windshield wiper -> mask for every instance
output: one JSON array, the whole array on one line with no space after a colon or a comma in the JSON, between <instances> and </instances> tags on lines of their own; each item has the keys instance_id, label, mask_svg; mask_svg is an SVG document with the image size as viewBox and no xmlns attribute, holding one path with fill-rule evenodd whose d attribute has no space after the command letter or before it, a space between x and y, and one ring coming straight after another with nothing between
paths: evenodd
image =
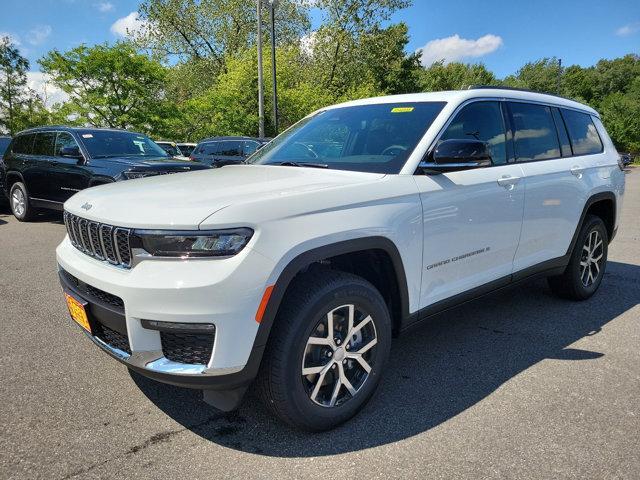
<instances>
[{"instance_id":1,"label":"windshield wiper","mask_svg":"<svg viewBox=\"0 0 640 480\"><path fill-rule=\"evenodd\" d=\"M277 165L284 166L303 167L316 168L321 168L325 169L330 167L329 166L328 164L315 163L307 162L302 162L287 161L283 162L277 163Z\"/></svg>"}]
</instances>

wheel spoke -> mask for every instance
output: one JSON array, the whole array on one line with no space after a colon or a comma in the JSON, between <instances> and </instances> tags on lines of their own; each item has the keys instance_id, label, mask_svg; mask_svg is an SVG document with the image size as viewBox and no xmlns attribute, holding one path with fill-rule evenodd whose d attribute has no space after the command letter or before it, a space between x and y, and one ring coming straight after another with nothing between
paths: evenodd
<instances>
[{"instance_id":1,"label":"wheel spoke","mask_svg":"<svg viewBox=\"0 0 640 480\"><path fill-rule=\"evenodd\" d=\"M339 368L340 381L347 389L352 396L355 396L356 392L356 390L346 376L342 364L338 364Z\"/></svg>"},{"instance_id":2,"label":"wheel spoke","mask_svg":"<svg viewBox=\"0 0 640 480\"><path fill-rule=\"evenodd\" d=\"M316 398L321 387L327 372L327 370L326 370L320 373L317 380L313 390L310 396L311 400L316 401Z\"/></svg>"},{"instance_id":3,"label":"wheel spoke","mask_svg":"<svg viewBox=\"0 0 640 480\"><path fill-rule=\"evenodd\" d=\"M331 337L325 337L327 338L319 337L309 337L308 342L307 340L307 345L323 345L332 346L333 344L333 338Z\"/></svg>"},{"instance_id":4,"label":"wheel spoke","mask_svg":"<svg viewBox=\"0 0 640 480\"><path fill-rule=\"evenodd\" d=\"M367 361L365 360L361 354L356 353L354 354L348 354L347 357L351 359L356 360L365 371L366 373L370 373L371 369L371 367Z\"/></svg>"},{"instance_id":5,"label":"wheel spoke","mask_svg":"<svg viewBox=\"0 0 640 480\"><path fill-rule=\"evenodd\" d=\"M348 321L347 330L346 330L348 333L346 339L345 337L345 342L348 342L350 337L349 333L353 330L354 321L355 313L355 306L351 304L351 305L348 306Z\"/></svg>"},{"instance_id":6,"label":"wheel spoke","mask_svg":"<svg viewBox=\"0 0 640 480\"><path fill-rule=\"evenodd\" d=\"M365 353L377 344L377 338L373 338L370 342L356 352L356 353L361 355Z\"/></svg>"},{"instance_id":7,"label":"wheel spoke","mask_svg":"<svg viewBox=\"0 0 640 480\"><path fill-rule=\"evenodd\" d=\"M600 253L600 255L596 257L593 257L592 260L594 262L598 262L602 259L603 255L603 253Z\"/></svg>"},{"instance_id":8,"label":"wheel spoke","mask_svg":"<svg viewBox=\"0 0 640 480\"><path fill-rule=\"evenodd\" d=\"M327 314L327 338L331 340L332 344L335 337L334 332L334 321L333 314L333 310L328 313Z\"/></svg>"},{"instance_id":9,"label":"wheel spoke","mask_svg":"<svg viewBox=\"0 0 640 480\"><path fill-rule=\"evenodd\" d=\"M596 270L596 277L599 274L600 270L598 263L594 261L592 264L595 268Z\"/></svg>"},{"instance_id":10,"label":"wheel spoke","mask_svg":"<svg viewBox=\"0 0 640 480\"><path fill-rule=\"evenodd\" d=\"M584 276L585 278L585 274L589 269L588 265L584 265L586 266L581 270L581 275L580 277L582 282L585 283Z\"/></svg>"},{"instance_id":11,"label":"wheel spoke","mask_svg":"<svg viewBox=\"0 0 640 480\"><path fill-rule=\"evenodd\" d=\"M356 326L351 329L349 335L349 339L355 335L365 326L370 322L372 321L372 319L370 315L369 315L362 321Z\"/></svg>"},{"instance_id":12,"label":"wheel spoke","mask_svg":"<svg viewBox=\"0 0 640 480\"><path fill-rule=\"evenodd\" d=\"M325 365L320 366L308 367L303 368L302 373L303 377L304 376L321 373L324 369L325 369L326 365Z\"/></svg>"},{"instance_id":13,"label":"wheel spoke","mask_svg":"<svg viewBox=\"0 0 640 480\"><path fill-rule=\"evenodd\" d=\"M340 376L336 377L336 382L330 399L329 406L333 407L336 403L342 384L342 383Z\"/></svg>"},{"instance_id":14,"label":"wheel spoke","mask_svg":"<svg viewBox=\"0 0 640 480\"><path fill-rule=\"evenodd\" d=\"M602 240L599 240L593 248L593 251L596 251L602 244L603 243Z\"/></svg>"}]
</instances>

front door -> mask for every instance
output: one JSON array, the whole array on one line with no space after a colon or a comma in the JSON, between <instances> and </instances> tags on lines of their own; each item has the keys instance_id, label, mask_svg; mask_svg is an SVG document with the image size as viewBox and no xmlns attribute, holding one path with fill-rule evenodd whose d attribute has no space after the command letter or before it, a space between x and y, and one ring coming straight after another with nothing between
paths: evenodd
<instances>
[{"instance_id":1,"label":"front door","mask_svg":"<svg viewBox=\"0 0 640 480\"><path fill-rule=\"evenodd\" d=\"M507 153L507 140L502 104L495 101L477 101L462 107L438 140L475 138L489 143L492 155L492 166L482 168L429 175L415 175L423 207L423 220L424 235L421 307L425 307L458 294L495 282L495 286L509 281L522 225L524 198L524 176L521 166L513 163L512 155Z\"/></svg>"},{"instance_id":2,"label":"front door","mask_svg":"<svg viewBox=\"0 0 640 480\"><path fill-rule=\"evenodd\" d=\"M82 159L62 157L60 151L66 147L78 147L78 144L71 134L67 132L58 132L55 144L54 155L51 164L52 176L51 174L50 194L51 200L62 203L79 191L89 186L91 175L84 163Z\"/></svg>"}]
</instances>

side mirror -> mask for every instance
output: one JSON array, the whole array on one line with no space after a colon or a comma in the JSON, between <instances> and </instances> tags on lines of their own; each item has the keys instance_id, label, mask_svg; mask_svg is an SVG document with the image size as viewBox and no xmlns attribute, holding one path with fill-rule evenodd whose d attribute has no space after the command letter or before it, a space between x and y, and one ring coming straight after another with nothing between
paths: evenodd
<instances>
[{"instance_id":1,"label":"side mirror","mask_svg":"<svg viewBox=\"0 0 640 480\"><path fill-rule=\"evenodd\" d=\"M485 167L492 165L491 153L488 143L483 141L472 139L453 139L440 142L433 151L430 156L434 163L421 162L419 167L426 170L443 171L450 171L461 170Z\"/></svg>"},{"instance_id":2,"label":"side mirror","mask_svg":"<svg viewBox=\"0 0 640 480\"><path fill-rule=\"evenodd\" d=\"M61 157L80 159L83 159L83 157L78 146L73 146L71 147L64 147L60 149L59 153Z\"/></svg>"}]
</instances>

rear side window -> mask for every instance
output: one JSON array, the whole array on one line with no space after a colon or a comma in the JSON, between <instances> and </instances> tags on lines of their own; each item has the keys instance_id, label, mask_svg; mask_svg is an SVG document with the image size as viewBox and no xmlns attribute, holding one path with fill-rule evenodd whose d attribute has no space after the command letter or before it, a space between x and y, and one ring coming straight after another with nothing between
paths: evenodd
<instances>
[{"instance_id":1,"label":"rear side window","mask_svg":"<svg viewBox=\"0 0 640 480\"><path fill-rule=\"evenodd\" d=\"M72 135L66 132L59 132L55 143L54 156L61 156L61 149L69 147L79 147Z\"/></svg>"},{"instance_id":2,"label":"rear side window","mask_svg":"<svg viewBox=\"0 0 640 480\"><path fill-rule=\"evenodd\" d=\"M214 142L210 143L207 143L201 146L198 153L200 154L207 155L217 155L220 148L220 143L218 142Z\"/></svg>"},{"instance_id":3,"label":"rear side window","mask_svg":"<svg viewBox=\"0 0 640 480\"><path fill-rule=\"evenodd\" d=\"M514 136L516 156L518 161L546 160L560 157L560 147L555 125L550 107L542 105L519 103L510 103L514 126Z\"/></svg>"},{"instance_id":4,"label":"rear side window","mask_svg":"<svg viewBox=\"0 0 640 480\"><path fill-rule=\"evenodd\" d=\"M244 156L248 156L252 154L257 150L258 144L257 142L253 141L245 141L244 144Z\"/></svg>"},{"instance_id":5,"label":"rear side window","mask_svg":"<svg viewBox=\"0 0 640 480\"><path fill-rule=\"evenodd\" d=\"M599 153L603 151L603 147L602 142L596 128L590 115L583 113L571 110L562 109L562 113L567 127L574 155L586 155Z\"/></svg>"},{"instance_id":6,"label":"rear side window","mask_svg":"<svg viewBox=\"0 0 640 480\"><path fill-rule=\"evenodd\" d=\"M54 146L56 134L55 132L40 132L35 134L35 140L33 148L33 155L52 156L54 152Z\"/></svg>"},{"instance_id":7,"label":"rear side window","mask_svg":"<svg viewBox=\"0 0 640 480\"><path fill-rule=\"evenodd\" d=\"M219 155L224 156L242 156L242 141L225 141L220 143L222 146Z\"/></svg>"},{"instance_id":8,"label":"rear side window","mask_svg":"<svg viewBox=\"0 0 640 480\"><path fill-rule=\"evenodd\" d=\"M498 102L475 102L466 106L459 112L443 134L440 140L461 139L475 139L489 143L493 164L497 165L506 163L506 136L504 122L500 105Z\"/></svg>"},{"instance_id":9,"label":"rear side window","mask_svg":"<svg viewBox=\"0 0 640 480\"><path fill-rule=\"evenodd\" d=\"M15 138L12 148L12 152L16 154L32 154L32 149L34 138L34 134L24 134L26 135L21 135Z\"/></svg>"}]
</instances>

